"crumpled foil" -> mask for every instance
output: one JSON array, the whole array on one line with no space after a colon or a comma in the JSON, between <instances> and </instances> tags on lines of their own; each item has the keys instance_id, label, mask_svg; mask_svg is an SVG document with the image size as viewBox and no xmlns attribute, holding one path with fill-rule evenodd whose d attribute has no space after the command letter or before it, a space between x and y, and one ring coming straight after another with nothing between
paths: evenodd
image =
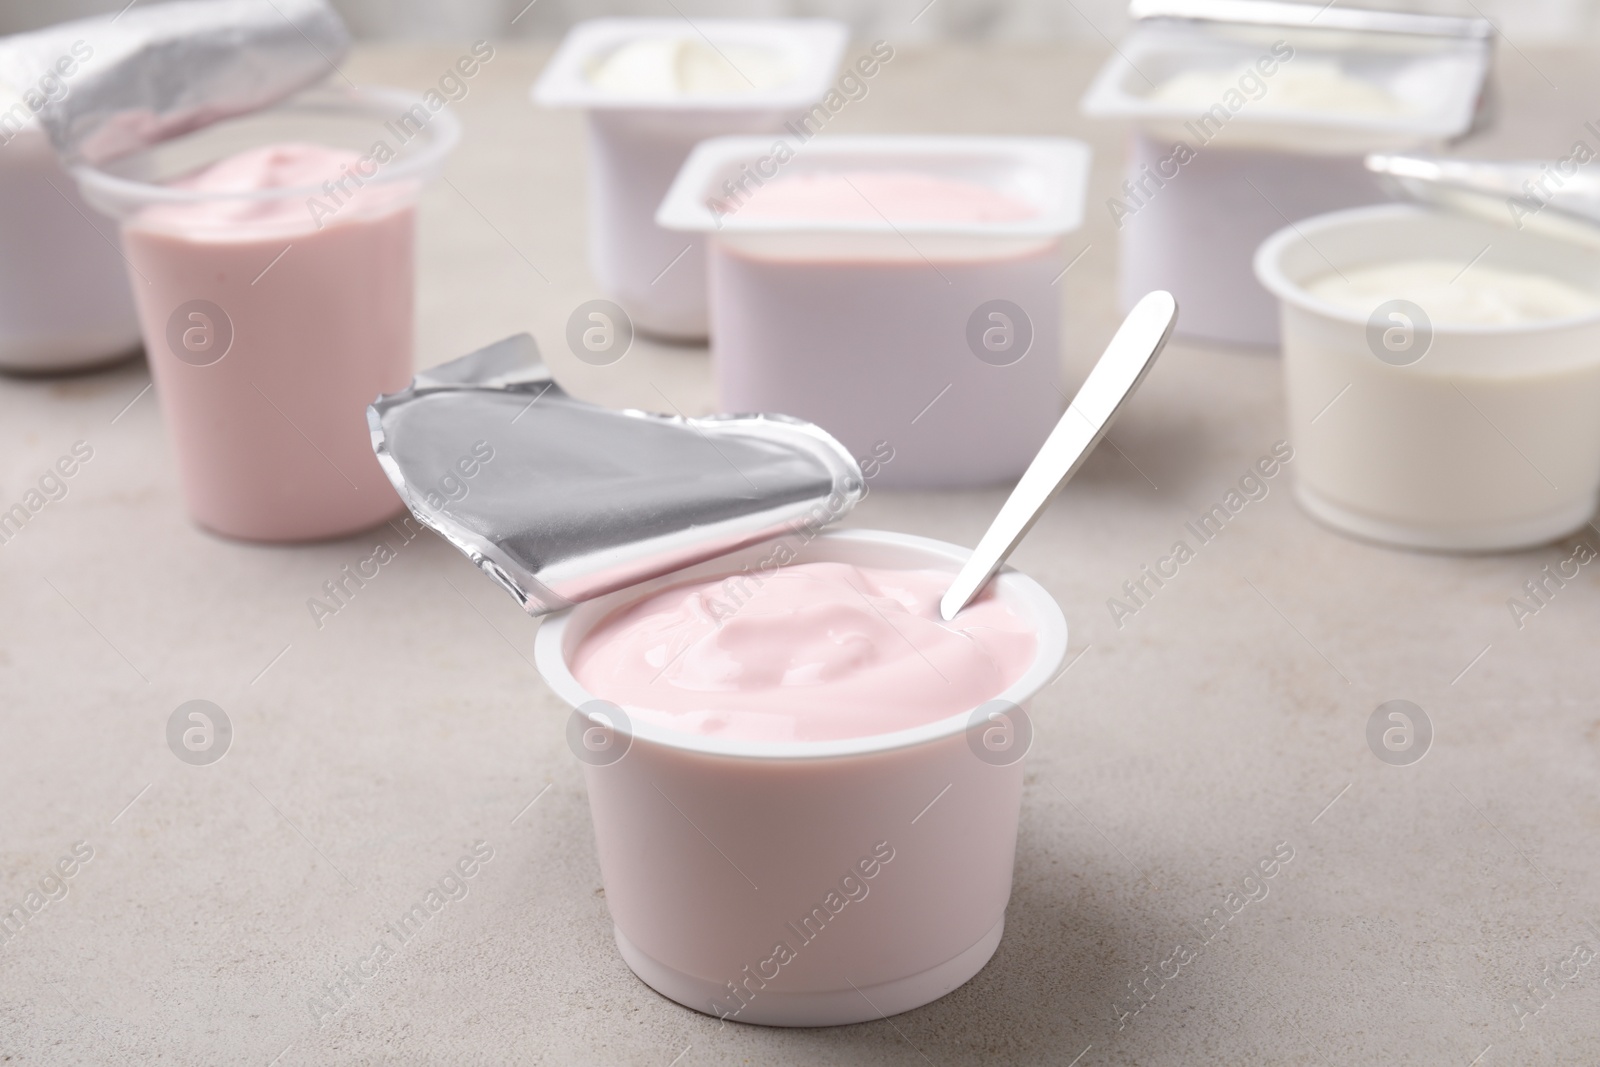
<instances>
[{"instance_id":1,"label":"crumpled foil","mask_svg":"<svg viewBox=\"0 0 1600 1067\"><path fill-rule=\"evenodd\" d=\"M815 425L777 414L688 418L598 407L566 395L543 364L533 338L523 333L418 375L408 389L380 397L366 410L374 449L389 479L418 520L443 536L515 597L531 615L542 615L786 533L817 529L848 512L865 493L862 471L845 447Z\"/></svg>"},{"instance_id":2,"label":"crumpled foil","mask_svg":"<svg viewBox=\"0 0 1600 1067\"><path fill-rule=\"evenodd\" d=\"M160 4L135 4L116 15L83 19L0 39L0 81L23 99L20 106L37 118L64 161L97 164L150 146L223 119L260 110L330 75L348 50L351 38L341 19L324 0L183 0Z\"/></svg>"}]
</instances>

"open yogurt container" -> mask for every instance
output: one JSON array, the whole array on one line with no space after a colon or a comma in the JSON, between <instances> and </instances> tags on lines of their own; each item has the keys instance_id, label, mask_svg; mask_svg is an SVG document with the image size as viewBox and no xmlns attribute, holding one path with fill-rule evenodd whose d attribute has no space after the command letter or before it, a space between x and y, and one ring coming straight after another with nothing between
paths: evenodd
<instances>
[{"instance_id":1,"label":"open yogurt container","mask_svg":"<svg viewBox=\"0 0 1600 1067\"><path fill-rule=\"evenodd\" d=\"M606 897L621 955L643 982L686 1007L740 1021L785 1026L838 1025L896 1014L935 1000L977 974L999 946L1011 884L1029 726L1023 706L1051 680L1065 653L1068 629L1058 604L1037 582L1008 567L996 577L990 593L1032 626L1036 640L1032 660L1015 682L978 707L893 733L820 741L737 740L669 728L639 713L626 726L575 709L593 709L598 695L578 681L572 664L585 639L614 614L661 590L690 581L746 574L774 551L765 543L600 597L545 620L536 639L535 663L549 686L576 710L570 738L583 761ZM825 560L876 568L957 571L969 550L925 538L879 531L828 532L798 547L789 565Z\"/></svg>"},{"instance_id":2,"label":"open yogurt container","mask_svg":"<svg viewBox=\"0 0 1600 1067\"><path fill-rule=\"evenodd\" d=\"M1600 502L1600 250L1412 205L1383 205L1318 216L1280 230L1262 245L1255 259L1256 276L1281 304L1283 357L1290 435L1296 447L1295 495L1309 514L1331 527L1362 538L1411 548L1450 551L1504 551L1546 543L1584 527ZM1364 281L1374 267L1432 261L1419 280ZM1330 299L1329 285L1368 295ZM1517 312L1537 304L1539 314Z\"/></svg>"},{"instance_id":3,"label":"open yogurt container","mask_svg":"<svg viewBox=\"0 0 1600 1067\"><path fill-rule=\"evenodd\" d=\"M89 209L36 119L16 120L27 106L0 89L0 197L0 370L31 372L52 372L83 369L132 356L140 344L139 326L121 255L118 228Z\"/></svg>"},{"instance_id":4,"label":"open yogurt container","mask_svg":"<svg viewBox=\"0 0 1600 1067\"><path fill-rule=\"evenodd\" d=\"M308 90L261 110L221 121L98 166L78 163L71 171L87 203L118 221L152 374L175 452L187 508L197 524L227 537L272 542L308 541L347 535L393 517L402 507L374 455L361 412L376 394L401 388L411 377L414 342L415 234L419 198L459 139L460 123L448 108L436 109L400 90L325 86Z\"/></svg>"},{"instance_id":5,"label":"open yogurt container","mask_svg":"<svg viewBox=\"0 0 1600 1067\"><path fill-rule=\"evenodd\" d=\"M1155 18L1140 23L1098 74L1080 104L1085 116L1129 122L1133 129L1126 180L1105 204L1121 234L1120 293L1125 307L1153 288L1172 291L1184 309L1179 335L1225 343L1270 347L1277 336L1275 303L1251 274L1254 249L1272 232L1301 218L1390 199L1361 162L1367 152L1440 143L1466 134L1479 114L1492 57L1490 43L1470 20L1427 19L1456 35L1263 26Z\"/></svg>"},{"instance_id":6,"label":"open yogurt container","mask_svg":"<svg viewBox=\"0 0 1600 1067\"><path fill-rule=\"evenodd\" d=\"M765 138L719 138L696 146L656 216L666 230L710 235L712 345L720 408L725 411L782 411L818 424L876 469L875 487L953 488L997 483L1020 475L1056 423L1065 402L1058 385L1062 303L1056 283L1065 265L1063 238L1081 224L1090 150L1068 139L934 136L841 136L815 140L786 157Z\"/></svg>"},{"instance_id":7,"label":"open yogurt container","mask_svg":"<svg viewBox=\"0 0 1600 1067\"><path fill-rule=\"evenodd\" d=\"M702 339L708 330L704 241L665 231L655 225L656 209L694 143L713 136L740 133L777 133L788 123L806 125L808 113L830 91L849 34L845 24L821 19L700 20L666 19L596 19L573 27L533 88L533 100L543 106L583 109L589 118L590 266L604 290L621 304L641 330L672 338Z\"/></svg>"}]
</instances>

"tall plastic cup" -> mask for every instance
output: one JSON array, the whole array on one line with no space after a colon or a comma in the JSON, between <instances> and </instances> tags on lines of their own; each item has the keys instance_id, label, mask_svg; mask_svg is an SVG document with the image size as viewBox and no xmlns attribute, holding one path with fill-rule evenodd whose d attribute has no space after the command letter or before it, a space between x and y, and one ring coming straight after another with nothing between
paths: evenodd
<instances>
[{"instance_id":1,"label":"tall plastic cup","mask_svg":"<svg viewBox=\"0 0 1600 1067\"><path fill-rule=\"evenodd\" d=\"M375 396L403 388L412 376L416 205L422 185L437 172L459 136L458 120L397 90L322 88L250 116L221 123L100 167L77 166L73 172L87 201L118 220L154 382L172 438L188 509L199 525L226 536L263 541L304 541L342 536L378 524L403 508L372 452L363 411ZM243 151L305 143L357 155L321 185L217 191L183 187L183 178Z\"/></svg>"}]
</instances>

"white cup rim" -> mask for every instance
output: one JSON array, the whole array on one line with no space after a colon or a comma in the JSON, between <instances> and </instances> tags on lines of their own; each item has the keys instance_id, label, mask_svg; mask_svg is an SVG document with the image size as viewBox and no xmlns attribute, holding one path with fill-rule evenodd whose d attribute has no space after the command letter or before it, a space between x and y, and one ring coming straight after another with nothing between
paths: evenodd
<instances>
[{"instance_id":1,"label":"white cup rim","mask_svg":"<svg viewBox=\"0 0 1600 1067\"><path fill-rule=\"evenodd\" d=\"M1288 248L1301 241L1312 242L1317 235L1345 227L1428 218L1456 219L1448 212L1408 203L1394 203L1353 208L1319 215L1284 226L1266 239L1258 248L1253 259L1254 272L1261 285L1286 304L1327 319L1364 326L1370 317L1314 295L1285 272L1281 264ZM1556 331L1600 322L1600 310L1586 314L1518 323L1491 324L1449 323L1432 325L1433 336L1487 336L1520 335ZM1488 222L1460 216L1461 224L1499 229ZM1537 241L1555 241L1537 234L1518 234L1520 238Z\"/></svg>"},{"instance_id":2,"label":"white cup rim","mask_svg":"<svg viewBox=\"0 0 1600 1067\"><path fill-rule=\"evenodd\" d=\"M628 731L632 739L703 755L765 760L808 760L883 753L937 741L966 731L976 707L912 728L859 738L801 742L731 740L687 733L634 719ZM577 681L567 662L565 645L568 628L585 609L604 618L622 604L658 587L697 577L700 571L714 573L720 563L730 563L747 553L761 553L766 543L636 586L545 618L535 639L534 663L548 686L574 709L598 698ZM1058 602L1038 582L1008 565L994 578L1001 595L1030 614L1037 627L1034 661L1015 682L990 699L1022 706L1051 681L1066 653L1069 629ZM925 561L948 562L952 574L971 554L969 549L938 540L896 532L858 529L826 532L810 543L895 545L923 555Z\"/></svg>"}]
</instances>

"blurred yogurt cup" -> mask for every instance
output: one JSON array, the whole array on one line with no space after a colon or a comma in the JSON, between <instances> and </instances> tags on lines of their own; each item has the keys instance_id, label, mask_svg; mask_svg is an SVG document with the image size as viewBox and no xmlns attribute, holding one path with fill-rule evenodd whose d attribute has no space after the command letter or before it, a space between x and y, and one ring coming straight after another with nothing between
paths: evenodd
<instances>
[{"instance_id":1,"label":"blurred yogurt cup","mask_svg":"<svg viewBox=\"0 0 1600 1067\"><path fill-rule=\"evenodd\" d=\"M1584 527L1600 502L1600 250L1411 205L1385 205L1323 215L1281 230L1261 245L1254 266L1262 284L1279 300L1290 434L1296 448L1295 495L1312 517L1354 536L1411 548L1456 551L1510 550L1545 543Z\"/></svg>"},{"instance_id":2,"label":"blurred yogurt cup","mask_svg":"<svg viewBox=\"0 0 1600 1067\"><path fill-rule=\"evenodd\" d=\"M88 208L45 134L22 100L0 86L0 370L48 373L85 368L129 357L138 349L139 329L115 227Z\"/></svg>"},{"instance_id":3,"label":"blurred yogurt cup","mask_svg":"<svg viewBox=\"0 0 1600 1067\"><path fill-rule=\"evenodd\" d=\"M694 143L709 137L738 133L778 133L786 124L805 125L808 113L831 89L849 33L843 23L827 20L597 19L574 26L532 90L534 101L546 107L583 108L589 118L590 266L604 290L621 303L639 329L670 338L703 339L708 331L704 240L664 231L655 224L656 209Z\"/></svg>"},{"instance_id":4,"label":"blurred yogurt cup","mask_svg":"<svg viewBox=\"0 0 1600 1067\"><path fill-rule=\"evenodd\" d=\"M1064 235L1080 226L1090 153L1086 145L1066 139L917 136L839 136L815 141L781 159L764 138L720 138L697 145L656 216L667 230L709 234L713 364L722 411L780 411L821 425L858 457L879 463L875 487L949 488L991 484L1019 476L1054 426L1065 403L1058 382Z\"/></svg>"},{"instance_id":5,"label":"blurred yogurt cup","mask_svg":"<svg viewBox=\"0 0 1600 1067\"><path fill-rule=\"evenodd\" d=\"M1099 73L1080 104L1085 115L1133 124L1126 179L1105 201L1104 209L1120 232L1120 293L1125 308L1153 288L1171 290L1185 310L1176 331L1184 337L1233 344L1271 346L1277 337L1275 304L1251 274L1252 255L1261 241L1286 223L1310 216L1390 199L1361 162L1366 152L1445 141L1465 134L1475 122L1492 56L1489 43L1470 20L1427 18L1426 23L1460 35L1369 32L1153 18L1140 23Z\"/></svg>"},{"instance_id":6,"label":"blurred yogurt cup","mask_svg":"<svg viewBox=\"0 0 1600 1067\"><path fill-rule=\"evenodd\" d=\"M536 663L549 686L575 709L568 739L583 762L607 900L623 959L647 985L687 1007L739 1021L788 1026L836 1025L878 1018L926 1004L961 985L985 965L1000 941L1011 885L1029 722L1022 706L1049 681L1064 656L1068 630L1058 605L1038 583L1008 568L970 609L976 624L998 627L987 653L963 656L937 640L937 597L969 552L952 545L893 532L832 532L787 549L785 540L762 544L586 602L545 621L536 640ZM820 597L809 614L770 611L779 575L817 565L842 577L854 596ZM905 698L890 675L942 669L970 700ZM663 706L641 702L652 686L644 673L656 673ZM607 703L613 685L628 695Z\"/></svg>"},{"instance_id":7,"label":"blurred yogurt cup","mask_svg":"<svg viewBox=\"0 0 1600 1067\"><path fill-rule=\"evenodd\" d=\"M195 522L225 536L262 541L300 541L342 536L371 526L401 511L401 504L374 456L362 412L377 394L400 390L412 377L416 198L458 139L459 125L448 109L433 112L402 91L318 89L254 114L220 122L105 165L73 167L88 202L119 220L154 382L174 444L186 503Z\"/></svg>"}]
</instances>

